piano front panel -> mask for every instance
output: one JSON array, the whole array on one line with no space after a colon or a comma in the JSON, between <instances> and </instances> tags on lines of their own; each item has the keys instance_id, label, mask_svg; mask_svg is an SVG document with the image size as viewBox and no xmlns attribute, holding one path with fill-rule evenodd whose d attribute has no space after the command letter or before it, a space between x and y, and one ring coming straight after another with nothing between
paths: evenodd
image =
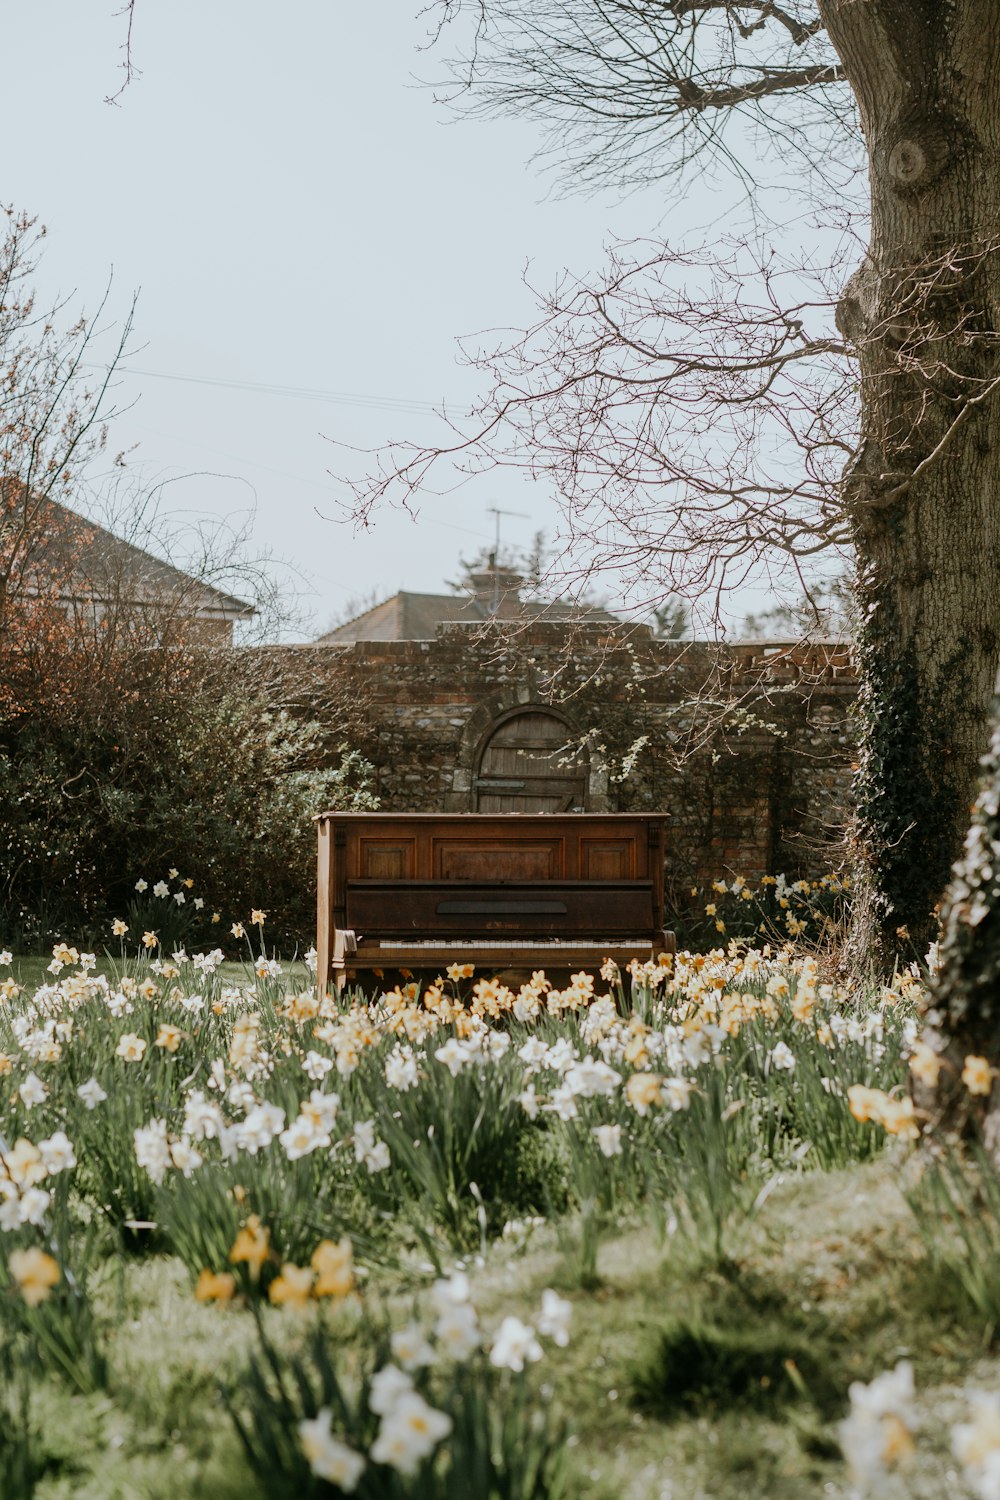
<instances>
[{"instance_id":1,"label":"piano front panel","mask_svg":"<svg viewBox=\"0 0 1000 1500\"><path fill-rule=\"evenodd\" d=\"M526 882L556 880L565 875L565 858L564 841L560 838L535 838L516 843L484 833L478 837L437 837L432 842L430 879L439 880L518 881Z\"/></svg>"},{"instance_id":2,"label":"piano front panel","mask_svg":"<svg viewBox=\"0 0 1000 1500\"><path fill-rule=\"evenodd\" d=\"M351 861L348 867L348 879L356 875L367 879L400 880L414 879L417 875L417 841L415 837L363 836L359 838L356 859Z\"/></svg>"},{"instance_id":3,"label":"piano front panel","mask_svg":"<svg viewBox=\"0 0 1000 1500\"><path fill-rule=\"evenodd\" d=\"M580 878L597 881L634 880L639 876L636 837L621 835L616 837L580 838Z\"/></svg>"}]
</instances>

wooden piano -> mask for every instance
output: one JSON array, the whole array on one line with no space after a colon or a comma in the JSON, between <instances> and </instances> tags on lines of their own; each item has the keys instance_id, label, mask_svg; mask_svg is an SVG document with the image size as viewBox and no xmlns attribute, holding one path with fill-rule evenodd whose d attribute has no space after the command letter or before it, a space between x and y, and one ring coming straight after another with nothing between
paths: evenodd
<instances>
[{"instance_id":1,"label":"wooden piano","mask_svg":"<svg viewBox=\"0 0 1000 1500\"><path fill-rule=\"evenodd\" d=\"M441 969L454 962L470 962L493 973L542 967L563 970L599 966L607 956L621 964L675 950L674 934L664 931L664 848L666 817L661 814L426 814L326 812L317 816L318 864L317 977L320 995L368 970L391 971Z\"/></svg>"}]
</instances>

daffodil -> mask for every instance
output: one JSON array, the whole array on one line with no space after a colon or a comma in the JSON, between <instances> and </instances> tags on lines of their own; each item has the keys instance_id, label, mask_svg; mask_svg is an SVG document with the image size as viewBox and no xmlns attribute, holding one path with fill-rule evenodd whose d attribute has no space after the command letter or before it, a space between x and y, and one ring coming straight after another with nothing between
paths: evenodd
<instances>
[{"instance_id":1,"label":"daffodil","mask_svg":"<svg viewBox=\"0 0 1000 1500\"><path fill-rule=\"evenodd\" d=\"M316 1274L314 1293L317 1297L344 1298L350 1293L354 1285L353 1248L350 1238L345 1236L337 1243L327 1239L321 1242L315 1249L311 1258L311 1265Z\"/></svg>"},{"instance_id":2,"label":"daffodil","mask_svg":"<svg viewBox=\"0 0 1000 1500\"><path fill-rule=\"evenodd\" d=\"M236 1285L235 1278L231 1272L216 1273L206 1268L200 1272L194 1291L195 1299L200 1302L216 1301L226 1303L234 1296Z\"/></svg>"},{"instance_id":3,"label":"daffodil","mask_svg":"<svg viewBox=\"0 0 1000 1500\"><path fill-rule=\"evenodd\" d=\"M625 1090L628 1102L638 1115L645 1116L654 1105L662 1105L663 1101L662 1085L664 1080L658 1075L646 1072L632 1074L626 1083Z\"/></svg>"},{"instance_id":4,"label":"daffodil","mask_svg":"<svg viewBox=\"0 0 1000 1500\"><path fill-rule=\"evenodd\" d=\"M186 1034L179 1028L163 1022L160 1026L154 1045L172 1054L176 1053Z\"/></svg>"},{"instance_id":5,"label":"daffodil","mask_svg":"<svg viewBox=\"0 0 1000 1500\"><path fill-rule=\"evenodd\" d=\"M970 1094L978 1096L988 1096L992 1089L992 1070L988 1061L984 1056L970 1055L965 1058L963 1070L961 1075L962 1081Z\"/></svg>"},{"instance_id":6,"label":"daffodil","mask_svg":"<svg viewBox=\"0 0 1000 1500\"><path fill-rule=\"evenodd\" d=\"M941 1057L927 1043L918 1041L914 1045L909 1061L909 1069L917 1080L930 1089L934 1089L937 1085L942 1065Z\"/></svg>"},{"instance_id":7,"label":"daffodil","mask_svg":"<svg viewBox=\"0 0 1000 1500\"><path fill-rule=\"evenodd\" d=\"M135 1033L124 1033L120 1039L114 1054L127 1062L136 1062L141 1061L147 1047L146 1041Z\"/></svg>"},{"instance_id":8,"label":"daffodil","mask_svg":"<svg viewBox=\"0 0 1000 1500\"><path fill-rule=\"evenodd\" d=\"M33 1309L49 1297L53 1288L62 1277L58 1263L52 1256L36 1247L12 1250L8 1258L8 1268L17 1285L24 1302Z\"/></svg>"},{"instance_id":9,"label":"daffodil","mask_svg":"<svg viewBox=\"0 0 1000 1500\"><path fill-rule=\"evenodd\" d=\"M312 1293L314 1272L310 1267L300 1267L287 1262L282 1264L280 1275L271 1282L268 1293L270 1301L276 1305L287 1305L301 1308L307 1304Z\"/></svg>"},{"instance_id":10,"label":"daffodil","mask_svg":"<svg viewBox=\"0 0 1000 1500\"><path fill-rule=\"evenodd\" d=\"M251 1215L239 1231L236 1239L229 1253L229 1261L234 1264L244 1263L248 1265L254 1278L259 1278L261 1268L270 1255L269 1240L269 1230L262 1225L258 1215Z\"/></svg>"},{"instance_id":11,"label":"daffodil","mask_svg":"<svg viewBox=\"0 0 1000 1500\"><path fill-rule=\"evenodd\" d=\"M356 1488L365 1467L365 1458L333 1436L331 1429L332 1414L330 1407L323 1407L314 1419L301 1420L298 1426L301 1447L314 1475L334 1485L343 1493L350 1493Z\"/></svg>"},{"instance_id":12,"label":"daffodil","mask_svg":"<svg viewBox=\"0 0 1000 1500\"><path fill-rule=\"evenodd\" d=\"M414 1475L422 1462L452 1430L452 1419L445 1413L433 1408L414 1390L404 1393L383 1417L378 1435L370 1450L370 1456L375 1462L389 1465L406 1477Z\"/></svg>"}]
</instances>

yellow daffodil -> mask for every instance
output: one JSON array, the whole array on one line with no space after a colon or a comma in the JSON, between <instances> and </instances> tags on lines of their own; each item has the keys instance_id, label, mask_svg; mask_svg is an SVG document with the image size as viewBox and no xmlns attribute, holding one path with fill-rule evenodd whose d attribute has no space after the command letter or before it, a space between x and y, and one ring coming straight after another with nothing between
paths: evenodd
<instances>
[{"instance_id":1,"label":"yellow daffodil","mask_svg":"<svg viewBox=\"0 0 1000 1500\"><path fill-rule=\"evenodd\" d=\"M115 937L122 937L128 934L128 925L121 918L115 918L112 924L112 932Z\"/></svg>"},{"instance_id":2,"label":"yellow daffodil","mask_svg":"<svg viewBox=\"0 0 1000 1500\"><path fill-rule=\"evenodd\" d=\"M343 1298L349 1294L354 1285L353 1248L350 1238L344 1235L338 1243L327 1240L322 1241L313 1252L311 1263L317 1277L314 1292L317 1297Z\"/></svg>"},{"instance_id":3,"label":"yellow daffodil","mask_svg":"<svg viewBox=\"0 0 1000 1500\"><path fill-rule=\"evenodd\" d=\"M266 920L266 913L260 909L254 909L251 914L251 921L253 925L263 926Z\"/></svg>"},{"instance_id":4,"label":"yellow daffodil","mask_svg":"<svg viewBox=\"0 0 1000 1500\"><path fill-rule=\"evenodd\" d=\"M234 1264L246 1263L255 1279L259 1277L261 1267L270 1256L269 1239L269 1230L261 1225L258 1215L251 1215L239 1232L229 1254L229 1261Z\"/></svg>"},{"instance_id":5,"label":"yellow daffodil","mask_svg":"<svg viewBox=\"0 0 1000 1500\"><path fill-rule=\"evenodd\" d=\"M8 1258L8 1269L16 1282L24 1302L30 1307L36 1307L50 1296L52 1288L60 1281L61 1273L58 1263L53 1257L37 1247L12 1250Z\"/></svg>"},{"instance_id":6,"label":"yellow daffodil","mask_svg":"<svg viewBox=\"0 0 1000 1500\"><path fill-rule=\"evenodd\" d=\"M639 1115L646 1115L651 1107L663 1104L662 1079L659 1075L641 1071L630 1076L626 1084L626 1095L631 1106Z\"/></svg>"},{"instance_id":7,"label":"yellow daffodil","mask_svg":"<svg viewBox=\"0 0 1000 1500\"><path fill-rule=\"evenodd\" d=\"M226 1303L233 1297L236 1287L235 1277L229 1272L215 1273L206 1268L201 1271L194 1291L195 1299L200 1302L216 1301Z\"/></svg>"},{"instance_id":8,"label":"yellow daffodil","mask_svg":"<svg viewBox=\"0 0 1000 1500\"><path fill-rule=\"evenodd\" d=\"M931 1089L936 1088L942 1065L941 1057L925 1042L918 1041L914 1046L909 1062L910 1071L919 1082Z\"/></svg>"},{"instance_id":9,"label":"yellow daffodil","mask_svg":"<svg viewBox=\"0 0 1000 1500\"><path fill-rule=\"evenodd\" d=\"M172 1054L176 1053L186 1034L180 1028L164 1022L160 1027L154 1045Z\"/></svg>"},{"instance_id":10,"label":"yellow daffodil","mask_svg":"<svg viewBox=\"0 0 1000 1500\"><path fill-rule=\"evenodd\" d=\"M886 1097L881 1091L861 1085L853 1085L848 1088L847 1094L851 1115L862 1124L878 1119L881 1103Z\"/></svg>"},{"instance_id":11,"label":"yellow daffodil","mask_svg":"<svg viewBox=\"0 0 1000 1500\"><path fill-rule=\"evenodd\" d=\"M283 1263L280 1274L271 1282L268 1292L269 1300L276 1305L287 1305L295 1307L304 1307L312 1296L313 1270L309 1267L299 1267L291 1263Z\"/></svg>"},{"instance_id":12,"label":"yellow daffodil","mask_svg":"<svg viewBox=\"0 0 1000 1500\"><path fill-rule=\"evenodd\" d=\"M980 1096L988 1096L992 1089L992 1070L988 1061L985 1057L974 1055L968 1055L965 1059L963 1070L961 1075L962 1081L970 1094Z\"/></svg>"},{"instance_id":13,"label":"yellow daffodil","mask_svg":"<svg viewBox=\"0 0 1000 1500\"><path fill-rule=\"evenodd\" d=\"M890 1098L883 1104L879 1121L888 1133L905 1140L918 1140L920 1132L916 1119L912 1098L906 1096L897 1100Z\"/></svg>"},{"instance_id":14,"label":"yellow daffodil","mask_svg":"<svg viewBox=\"0 0 1000 1500\"><path fill-rule=\"evenodd\" d=\"M906 1140L916 1140L919 1136L919 1128L916 1120L913 1102L909 1097L895 1099L880 1090L853 1084L847 1091L850 1110L853 1117L862 1123L869 1122L880 1124L888 1133Z\"/></svg>"},{"instance_id":15,"label":"yellow daffodil","mask_svg":"<svg viewBox=\"0 0 1000 1500\"><path fill-rule=\"evenodd\" d=\"M152 931L146 931L143 935L142 942L144 947L151 950L159 945L159 939L156 933Z\"/></svg>"},{"instance_id":16,"label":"yellow daffodil","mask_svg":"<svg viewBox=\"0 0 1000 1500\"><path fill-rule=\"evenodd\" d=\"M817 994L811 987L800 985L797 989L791 1008L794 1019L802 1023L808 1022L817 1003Z\"/></svg>"}]
</instances>

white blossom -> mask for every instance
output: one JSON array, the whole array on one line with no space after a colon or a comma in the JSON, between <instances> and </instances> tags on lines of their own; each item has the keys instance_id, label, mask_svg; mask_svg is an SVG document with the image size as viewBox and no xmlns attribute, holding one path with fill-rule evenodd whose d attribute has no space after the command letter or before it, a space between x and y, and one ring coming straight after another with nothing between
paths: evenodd
<instances>
[{"instance_id":1,"label":"white blossom","mask_svg":"<svg viewBox=\"0 0 1000 1500\"><path fill-rule=\"evenodd\" d=\"M543 1352L534 1329L513 1315L508 1315L502 1322L495 1336L490 1352L490 1362L496 1367L509 1369L515 1372L522 1372L526 1363L535 1362L542 1358Z\"/></svg>"},{"instance_id":2,"label":"white blossom","mask_svg":"<svg viewBox=\"0 0 1000 1500\"><path fill-rule=\"evenodd\" d=\"M145 1169L155 1184L161 1183L170 1165L170 1157L167 1136L166 1122L162 1119L154 1119L145 1127L139 1127L133 1132L134 1146L137 1163L140 1167Z\"/></svg>"},{"instance_id":3,"label":"white blossom","mask_svg":"<svg viewBox=\"0 0 1000 1500\"><path fill-rule=\"evenodd\" d=\"M48 1097L48 1090L34 1072L29 1072L21 1084L18 1092L21 1100L26 1109L30 1109L36 1105L44 1102Z\"/></svg>"},{"instance_id":4,"label":"white blossom","mask_svg":"<svg viewBox=\"0 0 1000 1500\"><path fill-rule=\"evenodd\" d=\"M562 1298L553 1289L545 1289L542 1294L541 1311L538 1320L538 1330L542 1335L552 1338L556 1346L565 1347L569 1341L568 1327L572 1311L572 1304L567 1300Z\"/></svg>"},{"instance_id":5,"label":"white blossom","mask_svg":"<svg viewBox=\"0 0 1000 1500\"><path fill-rule=\"evenodd\" d=\"M57 1131L49 1138L39 1142L39 1149L43 1163L52 1176L77 1165L77 1160L72 1143L63 1131Z\"/></svg>"},{"instance_id":6,"label":"white blossom","mask_svg":"<svg viewBox=\"0 0 1000 1500\"><path fill-rule=\"evenodd\" d=\"M605 1157L610 1158L620 1155L622 1151L622 1126L614 1122L594 1127L593 1132L596 1138L600 1151Z\"/></svg>"},{"instance_id":7,"label":"white blossom","mask_svg":"<svg viewBox=\"0 0 1000 1500\"><path fill-rule=\"evenodd\" d=\"M452 1430L452 1420L447 1414L433 1408L416 1392L412 1391L400 1399L389 1413L382 1418L379 1432L369 1453L373 1461L391 1466L404 1476L413 1476L422 1462Z\"/></svg>"},{"instance_id":8,"label":"white blossom","mask_svg":"<svg viewBox=\"0 0 1000 1500\"><path fill-rule=\"evenodd\" d=\"M356 1488L366 1465L364 1457L333 1436L331 1429L332 1414L329 1407L322 1407L315 1419L303 1419L298 1425L300 1444L315 1476L337 1486L344 1493L350 1493Z\"/></svg>"},{"instance_id":9,"label":"white blossom","mask_svg":"<svg viewBox=\"0 0 1000 1500\"><path fill-rule=\"evenodd\" d=\"M96 1079L92 1078L79 1086L76 1092L88 1110L93 1110L100 1103L106 1100L108 1096Z\"/></svg>"}]
</instances>

